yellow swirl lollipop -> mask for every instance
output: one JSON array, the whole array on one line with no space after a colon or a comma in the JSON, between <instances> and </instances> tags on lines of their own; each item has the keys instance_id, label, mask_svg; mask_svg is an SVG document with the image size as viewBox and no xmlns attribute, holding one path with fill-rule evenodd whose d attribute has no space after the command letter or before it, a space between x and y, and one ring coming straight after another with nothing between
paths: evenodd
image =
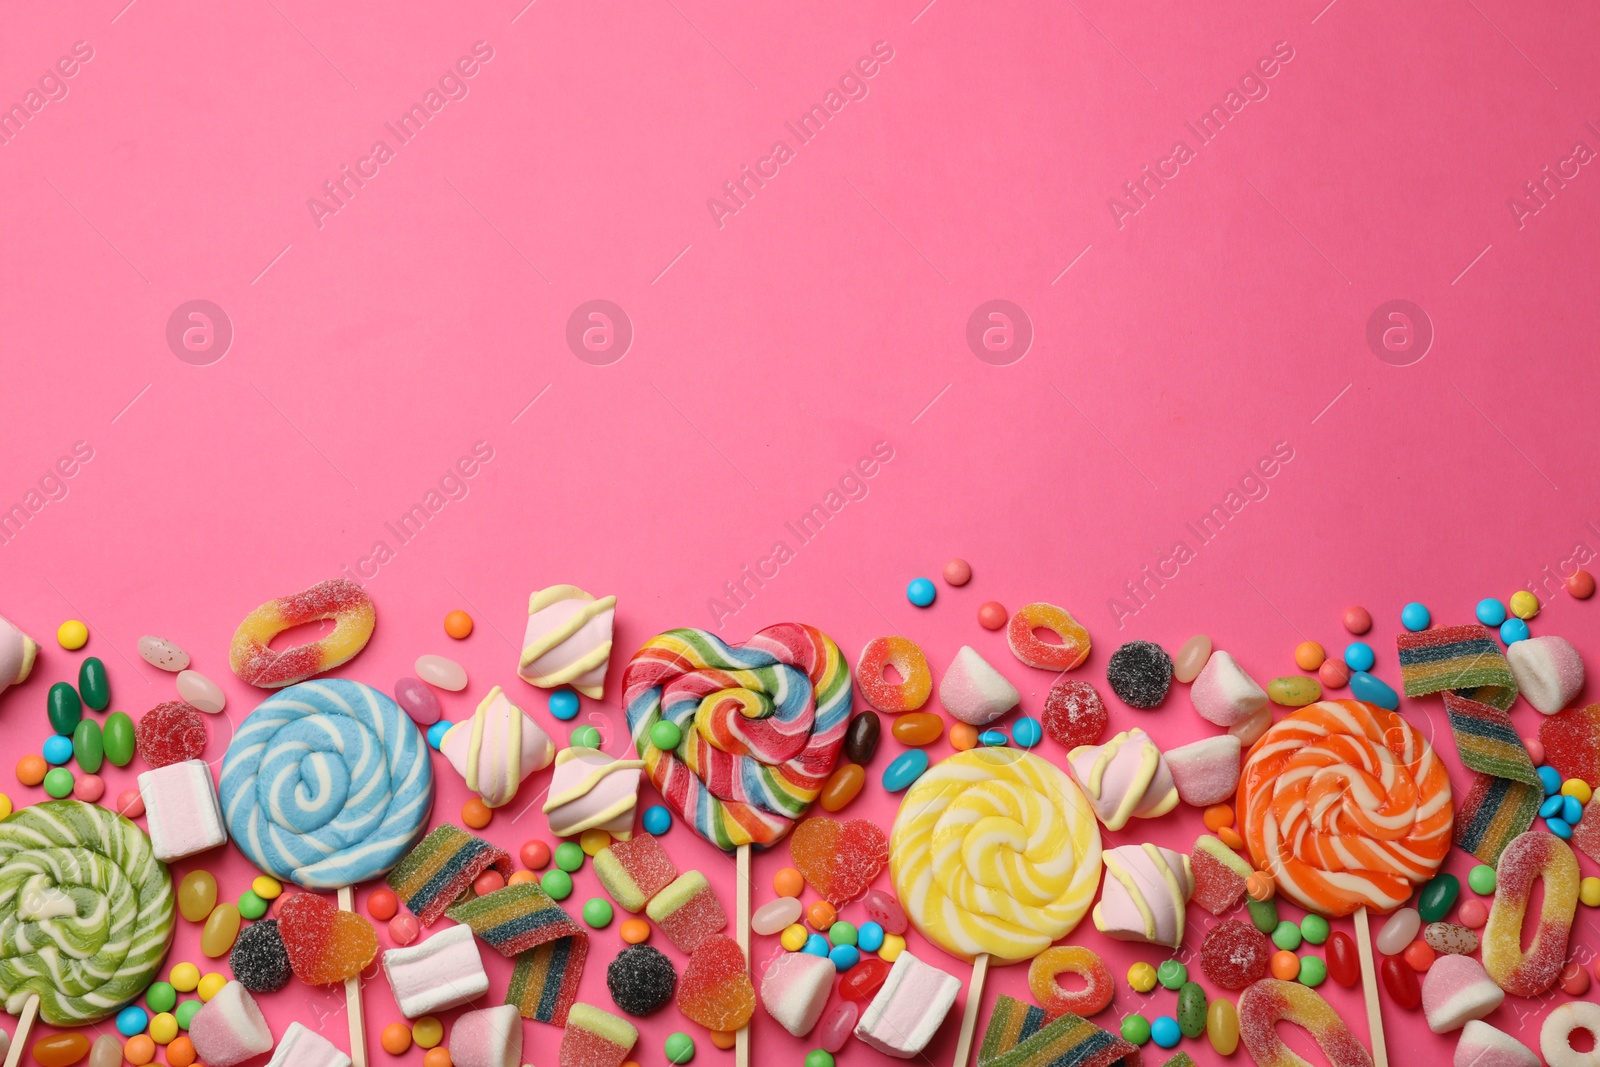
<instances>
[{"instance_id":1,"label":"yellow swirl lollipop","mask_svg":"<svg viewBox=\"0 0 1600 1067\"><path fill-rule=\"evenodd\" d=\"M1091 906L1101 872L1101 842L1097 819L1082 791L1064 772L1040 757L1010 748L980 748L957 753L925 773L906 794L893 827L890 845L891 877L908 916L924 936L948 952L970 962L989 957L1002 965L1030 959L1075 928Z\"/></svg>"}]
</instances>

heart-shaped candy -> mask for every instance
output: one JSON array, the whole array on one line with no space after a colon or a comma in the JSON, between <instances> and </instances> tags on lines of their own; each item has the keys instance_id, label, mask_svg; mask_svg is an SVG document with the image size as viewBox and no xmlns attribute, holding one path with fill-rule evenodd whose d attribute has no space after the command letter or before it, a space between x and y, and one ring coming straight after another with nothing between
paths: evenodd
<instances>
[{"instance_id":1,"label":"heart-shaped candy","mask_svg":"<svg viewBox=\"0 0 1600 1067\"><path fill-rule=\"evenodd\" d=\"M825 817L812 817L801 822L793 831L790 840L790 850L795 866L809 885L836 907L854 900L863 894L888 862L888 840L883 830L867 820L857 819L844 823Z\"/></svg>"},{"instance_id":2,"label":"heart-shaped candy","mask_svg":"<svg viewBox=\"0 0 1600 1067\"><path fill-rule=\"evenodd\" d=\"M748 1023L754 1011L755 993L742 952L735 941L723 935L713 935L705 940L693 953L678 982L677 1005L684 1016L714 1032L736 1032Z\"/></svg>"},{"instance_id":3,"label":"heart-shaped candy","mask_svg":"<svg viewBox=\"0 0 1600 1067\"><path fill-rule=\"evenodd\" d=\"M357 976L375 959L378 949L376 933L370 922L360 915L340 910L324 898L310 893L299 893L278 906L279 932L288 955L291 971L309 985L329 985Z\"/></svg>"}]
</instances>

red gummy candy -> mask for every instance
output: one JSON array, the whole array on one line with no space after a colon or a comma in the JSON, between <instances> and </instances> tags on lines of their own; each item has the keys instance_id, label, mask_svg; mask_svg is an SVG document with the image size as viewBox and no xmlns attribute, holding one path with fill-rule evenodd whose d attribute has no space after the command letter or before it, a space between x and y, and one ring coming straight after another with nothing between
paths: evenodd
<instances>
[{"instance_id":1,"label":"red gummy candy","mask_svg":"<svg viewBox=\"0 0 1600 1067\"><path fill-rule=\"evenodd\" d=\"M1108 724L1108 712L1102 699L1093 685L1082 680L1068 680L1057 683L1050 689L1041 718L1044 730L1053 740L1069 749L1098 742Z\"/></svg>"},{"instance_id":2,"label":"red gummy candy","mask_svg":"<svg viewBox=\"0 0 1600 1067\"><path fill-rule=\"evenodd\" d=\"M694 951L679 980L677 994L677 1007L685 1017L713 1031L730 1032L739 1030L751 1019L755 1004L755 993L742 952L736 942L719 933L708 938Z\"/></svg>"},{"instance_id":3,"label":"red gummy candy","mask_svg":"<svg viewBox=\"0 0 1600 1067\"><path fill-rule=\"evenodd\" d=\"M1267 975L1274 948L1269 939L1252 925L1238 920L1225 920L1210 929L1204 938L1201 949L1201 968L1208 978L1224 989L1241 990Z\"/></svg>"},{"instance_id":4,"label":"red gummy candy","mask_svg":"<svg viewBox=\"0 0 1600 1067\"><path fill-rule=\"evenodd\" d=\"M1416 1010L1421 1004L1421 990L1416 971L1405 963L1401 957L1393 956L1384 956L1380 968L1380 976L1385 989L1396 1004L1407 1010Z\"/></svg>"},{"instance_id":5,"label":"red gummy candy","mask_svg":"<svg viewBox=\"0 0 1600 1067\"><path fill-rule=\"evenodd\" d=\"M1581 708L1574 708L1544 717L1540 725L1538 738L1545 750L1545 762L1556 769L1564 780L1578 778L1594 786L1600 786L1600 702Z\"/></svg>"},{"instance_id":6,"label":"red gummy candy","mask_svg":"<svg viewBox=\"0 0 1600 1067\"><path fill-rule=\"evenodd\" d=\"M813 817L805 820L795 827L789 842L794 864L805 880L826 900L837 907L854 900L862 895L888 862L888 841L883 829L865 819L857 819L844 823L825 817Z\"/></svg>"},{"instance_id":7,"label":"red gummy candy","mask_svg":"<svg viewBox=\"0 0 1600 1067\"><path fill-rule=\"evenodd\" d=\"M1341 986L1348 988L1355 986L1360 976L1358 949L1353 939L1342 931L1336 931L1329 936L1325 952L1328 975Z\"/></svg>"},{"instance_id":8,"label":"red gummy candy","mask_svg":"<svg viewBox=\"0 0 1600 1067\"><path fill-rule=\"evenodd\" d=\"M135 726L136 752L151 768L158 768L200 757L207 742L207 732L203 717L197 709L182 701L163 702L144 714Z\"/></svg>"},{"instance_id":9,"label":"red gummy candy","mask_svg":"<svg viewBox=\"0 0 1600 1067\"><path fill-rule=\"evenodd\" d=\"M324 898L311 893L298 893L278 906L279 933L284 944L292 973L310 985L330 985L359 975L377 955L378 943L374 928L363 916L340 910Z\"/></svg>"},{"instance_id":10,"label":"red gummy candy","mask_svg":"<svg viewBox=\"0 0 1600 1067\"><path fill-rule=\"evenodd\" d=\"M1578 824L1573 827L1573 835L1570 842L1572 846L1600 863L1600 794L1596 794L1584 807L1583 815Z\"/></svg>"},{"instance_id":11,"label":"red gummy candy","mask_svg":"<svg viewBox=\"0 0 1600 1067\"><path fill-rule=\"evenodd\" d=\"M1249 864L1219 840L1209 835L1202 835L1197 841L1190 855L1194 889L1191 898L1195 903L1218 917L1235 909L1246 895L1247 879L1252 872Z\"/></svg>"},{"instance_id":12,"label":"red gummy candy","mask_svg":"<svg viewBox=\"0 0 1600 1067\"><path fill-rule=\"evenodd\" d=\"M873 957L864 957L857 965L846 972L839 985L839 993L843 999L851 1001L868 1001L887 978L892 965L882 959Z\"/></svg>"}]
</instances>

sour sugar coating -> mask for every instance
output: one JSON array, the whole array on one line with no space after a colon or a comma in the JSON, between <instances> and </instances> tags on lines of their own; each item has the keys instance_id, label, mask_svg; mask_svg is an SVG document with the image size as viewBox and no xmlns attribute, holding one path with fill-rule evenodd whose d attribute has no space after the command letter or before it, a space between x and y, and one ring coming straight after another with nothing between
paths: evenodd
<instances>
[{"instance_id":1,"label":"sour sugar coating","mask_svg":"<svg viewBox=\"0 0 1600 1067\"><path fill-rule=\"evenodd\" d=\"M360 653L370 638L377 620L373 602L361 586L347 579L337 577L299 593L267 602L250 613L236 630L230 650L230 667L241 680L258 687L273 689L289 686L338 667ZM280 651L270 648L270 642L282 632L298 625L330 619L336 621L333 631L317 641Z\"/></svg>"},{"instance_id":2,"label":"sour sugar coating","mask_svg":"<svg viewBox=\"0 0 1600 1067\"><path fill-rule=\"evenodd\" d=\"M843 823L824 817L813 817L802 821L792 834L789 842L792 859L807 883L835 908L861 897L889 861L889 845L883 830L870 820L856 819Z\"/></svg>"},{"instance_id":3,"label":"sour sugar coating","mask_svg":"<svg viewBox=\"0 0 1600 1067\"><path fill-rule=\"evenodd\" d=\"M1600 1033L1600 1004L1588 1001L1574 1001L1560 1005L1548 1015L1541 1026L1539 1042L1540 1051L1549 1067L1592 1067L1599 1058L1593 1048L1581 1052L1573 1047L1572 1036L1581 1029L1589 1032L1591 1045L1595 1034Z\"/></svg>"},{"instance_id":4,"label":"sour sugar coating","mask_svg":"<svg viewBox=\"0 0 1600 1067\"><path fill-rule=\"evenodd\" d=\"M607 967L606 984L613 1000L620 1009L630 1015L641 1017L649 1015L671 1001L677 986L677 971L669 957L655 948L644 944L635 944L624 948ZM803 956L803 953L793 953L784 958ZM818 957L804 956L814 961ZM569 1027L573 1023L569 1014Z\"/></svg>"},{"instance_id":5,"label":"sour sugar coating","mask_svg":"<svg viewBox=\"0 0 1600 1067\"><path fill-rule=\"evenodd\" d=\"M908 951L902 951L895 961L887 978L861 1016L854 1033L857 1039L876 1051L897 1058L910 1058L922 1052L944 1021L962 985L956 977L920 960Z\"/></svg>"},{"instance_id":6,"label":"sour sugar coating","mask_svg":"<svg viewBox=\"0 0 1600 1067\"><path fill-rule=\"evenodd\" d=\"M1051 604L1039 602L1025 605L1013 614L1007 627L1007 641L1014 655L1027 666L1058 672L1071 670L1082 664L1089 654L1091 645L1089 632L1064 609ZM1059 637L1059 643L1045 643L1034 634L1035 629L1047 629Z\"/></svg>"},{"instance_id":7,"label":"sour sugar coating","mask_svg":"<svg viewBox=\"0 0 1600 1067\"><path fill-rule=\"evenodd\" d=\"M424 834L433 798L433 776L426 743L414 723L388 695L348 679L329 679L290 686L271 696L248 715L239 726L223 761L219 791L224 815L234 844L261 870L309 889L331 889L358 884L389 872Z\"/></svg>"},{"instance_id":8,"label":"sour sugar coating","mask_svg":"<svg viewBox=\"0 0 1600 1067\"><path fill-rule=\"evenodd\" d=\"M264 919L252 923L240 933L229 955L229 966L236 980L248 990L255 993L271 993L282 989L293 975L277 919Z\"/></svg>"},{"instance_id":9,"label":"sour sugar coating","mask_svg":"<svg viewBox=\"0 0 1600 1067\"><path fill-rule=\"evenodd\" d=\"M558 1052L558 1067L620 1067L638 1040L638 1032L632 1024L608 1012L584 1003L573 1004Z\"/></svg>"},{"instance_id":10,"label":"sour sugar coating","mask_svg":"<svg viewBox=\"0 0 1600 1067\"><path fill-rule=\"evenodd\" d=\"M812 1032L825 1008L838 971L827 958L804 952L786 952L773 959L763 975L759 991L762 1004L768 1014L794 1036L803 1038Z\"/></svg>"},{"instance_id":11,"label":"sour sugar coating","mask_svg":"<svg viewBox=\"0 0 1600 1067\"><path fill-rule=\"evenodd\" d=\"M1114 984L1109 970L1099 956L1090 949L1080 946L1052 946L1030 962L1028 979L1030 989L1042 1008L1051 1015L1067 1013L1090 1017L1110 1005L1114 992ZM1062 973L1076 975L1084 981L1083 987L1069 992L1062 986L1059 977Z\"/></svg>"},{"instance_id":12,"label":"sour sugar coating","mask_svg":"<svg viewBox=\"0 0 1600 1067\"><path fill-rule=\"evenodd\" d=\"M103 808L74 800L59 800L23 808L0 822L0 930L4 930L4 957L0 959L0 997L8 1014L19 1015L31 994L40 997L40 1017L51 1026L81 1026L107 1019L145 991L158 974L172 940L177 915L169 869L155 857L149 839L133 823Z\"/></svg>"},{"instance_id":13,"label":"sour sugar coating","mask_svg":"<svg viewBox=\"0 0 1600 1067\"><path fill-rule=\"evenodd\" d=\"M1113 652L1107 663L1107 680L1116 695L1129 706L1140 709L1156 708L1164 699L1170 686L1173 675L1173 660L1159 645L1146 641L1139 640L1126 643Z\"/></svg>"},{"instance_id":14,"label":"sour sugar coating","mask_svg":"<svg viewBox=\"0 0 1600 1067\"><path fill-rule=\"evenodd\" d=\"M1133 1044L1070 1012L1051 1019L1041 1008L1027 1006L1012 997L1002 995L997 998L978 1051L978 1067L1066 1067L1134 1067L1141 1062L1139 1050ZM1173 1067L1172 1060L1162 1067Z\"/></svg>"},{"instance_id":15,"label":"sour sugar coating","mask_svg":"<svg viewBox=\"0 0 1600 1067\"><path fill-rule=\"evenodd\" d=\"M703 875L696 870L681 875L653 898L646 906L646 914L681 952L692 953L709 937L719 934L727 925L727 917L719 900Z\"/></svg>"},{"instance_id":16,"label":"sour sugar coating","mask_svg":"<svg viewBox=\"0 0 1600 1067\"><path fill-rule=\"evenodd\" d=\"M1217 725L1232 729L1268 708L1268 695L1226 650L1213 651L1191 688L1190 699L1200 716Z\"/></svg>"},{"instance_id":17,"label":"sour sugar coating","mask_svg":"<svg viewBox=\"0 0 1600 1067\"><path fill-rule=\"evenodd\" d=\"M1561 711L1582 690L1585 674L1582 659L1570 642L1558 636L1548 635L1517 642L1507 648L1505 655L1522 696L1541 713L1548 715Z\"/></svg>"},{"instance_id":18,"label":"sour sugar coating","mask_svg":"<svg viewBox=\"0 0 1600 1067\"><path fill-rule=\"evenodd\" d=\"M1453 1059L1453 1067L1544 1067L1539 1057L1514 1037L1489 1024L1475 1020L1467 1023L1460 1036Z\"/></svg>"},{"instance_id":19,"label":"sour sugar coating","mask_svg":"<svg viewBox=\"0 0 1600 1067\"><path fill-rule=\"evenodd\" d=\"M1210 835L1201 835L1190 854L1190 867L1195 886L1192 900L1215 916L1221 916L1233 910L1244 898L1247 887L1247 880L1255 871L1246 861L1219 839Z\"/></svg>"},{"instance_id":20,"label":"sour sugar coating","mask_svg":"<svg viewBox=\"0 0 1600 1067\"><path fill-rule=\"evenodd\" d=\"M1171 771L1163 754L1145 731L1137 728L1119 733L1102 745L1081 746L1068 754L1068 770L1107 829L1115 831L1123 828L1131 818L1156 818L1173 810L1179 802L1179 794Z\"/></svg>"},{"instance_id":21,"label":"sour sugar coating","mask_svg":"<svg viewBox=\"0 0 1600 1067\"><path fill-rule=\"evenodd\" d=\"M1267 978L1253 984L1240 995L1237 1007L1241 1039L1258 1067L1310 1067L1307 1061L1289 1049L1277 1032L1277 1023L1285 1021L1306 1028L1331 1067L1371 1067L1373 1061L1368 1051L1331 1006L1314 990L1300 983Z\"/></svg>"},{"instance_id":22,"label":"sour sugar coating","mask_svg":"<svg viewBox=\"0 0 1600 1067\"><path fill-rule=\"evenodd\" d=\"M1505 993L1489 977L1480 963L1472 957L1463 955L1449 955L1438 958L1424 975L1421 992L1422 1005L1429 1028L1435 1033L1444 1033L1461 1028L1469 1021L1487 1016L1504 1001Z\"/></svg>"},{"instance_id":23,"label":"sour sugar coating","mask_svg":"<svg viewBox=\"0 0 1600 1067\"><path fill-rule=\"evenodd\" d=\"M232 981L225 984L194 1016L188 1028L195 1053L208 1067L231 1067L272 1050L274 1041L266 1020L251 994L239 981Z\"/></svg>"},{"instance_id":24,"label":"sour sugar coating","mask_svg":"<svg viewBox=\"0 0 1600 1067\"><path fill-rule=\"evenodd\" d=\"M574 585L555 585L530 595L529 617L519 661L519 675L531 684L544 688L568 685L594 700L604 698L604 679L611 653L616 596L597 598Z\"/></svg>"},{"instance_id":25,"label":"sour sugar coating","mask_svg":"<svg viewBox=\"0 0 1600 1067\"><path fill-rule=\"evenodd\" d=\"M855 675L856 684L869 704L880 711L892 714L915 711L925 704L932 692L932 675L924 653L916 643L904 636L877 637L868 642L858 658ZM897 683L889 682L884 675L886 667L893 667L902 679Z\"/></svg>"},{"instance_id":26,"label":"sour sugar coating","mask_svg":"<svg viewBox=\"0 0 1600 1067\"><path fill-rule=\"evenodd\" d=\"M984 726L1017 706L1021 697L1015 686L971 646L962 646L945 672L939 686L939 702L953 717L971 726Z\"/></svg>"},{"instance_id":27,"label":"sour sugar coating","mask_svg":"<svg viewBox=\"0 0 1600 1067\"><path fill-rule=\"evenodd\" d=\"M266 1067L351 1067L352 1062L348 1056L319 1034L298 1022L291 1022Z\"/></svg>"},{"instance_id":28,"label":"sour sugar coating","mask_svg":"<svg viewBox=\"0 0 1600 1067\"><path fill-rule=\"evenodd\" d=\"M639 834L626 841L615 841L596 854L594 861L595 873L602 885L615 902L626 911L636 914L644 909L647 903L678 876L678 871L656 837L650 834Z\"/></svg>"},{"instance_id":29,"label":"sour sugar coating","mask_svg":"<svg viewBox=\"0 0 1600 1067\"><path fill-rule=\"evenodd\" d=\"M455 926L436 934L414 946L390 949L383 953L382 966L402 1016L412 1019L467 1003L488 993L489 983L471 928L465 926Z\"/></svg>"},{"instance_id":30,"label":"sour sugar coating","mask_svg":"<svg viewBox=\"0 0 1600 1067\"><path fill-rule=\"evenodd\" d=\"M1272 875L1278 890L1304 909L1329 917L1347 916L1361 906L1388 913L1405 902L1415 886L1432 878L1450 849L1453 818L1450 783L1446 769L1424 736L1401 716L1362 701L1323 701L1298 710L1275 723L1252 748L1241 776L1237 805L1243 835L1254 864Z\"/></svg>"},{"instance_id":31,"label":"sour sugar coating","mask_svg":"<svg viewBox=\"0 0 1600 1067\"><path fill-rule=\"evenodd\" d=\"M784 836L820 792L831 773L844 740L853 698L848 665L833 640L814 627L786 622L762 630L742 646L732 647L708 631L680 628L652 638L635 655L623 675L624 703L629 730L649 777L664 799L701 837L729 852L741 845L769 846ZM681 741L669 752L652 742L652 727L663 720L679 727Z\"/></svg>"},{"instance_id":32,"label":"sour sugar coating","mask_svg":"<svg viewBox=\"0 0 1600 1067\"><path fill-rule=\"evenodd\" d=\"M1505 992L1524 997L1536 997L1555 984L1566 958L1568 940L1577 905L1580 876L1578 864L1570 847L1552 834L1536 830L1519 835L1504 849L1497 868L1497 886L1482 940L1484 969ZM1533 883L1542 878L1543 901L1533 941L1523 950L1522 932Z\"/></svg>"},{"instance_id":33,"label":"sour sugar coating","mask_svg":"<svg viewBox=\"0 0 1600 1067\"><path fill-rule=\"evenodd\" d=\"M354 913L341 911L325 898L309 893L300 893L281 903L277 910L279 929L293 973L308 985L330 985L358 976L376 957L378 949L376 933L367 918Z\"/></svg>"},{"instance_id":34,"label":"sour sugar coating","mask_svg":"<svg viewBox=\"0 0 1600 1067\"><path fill-rule=\"evenodd\" d=\"M1069 777L1045 759L1009 748L980 748L954 754L925 773L905 794L891 834L889 866L899 901L919 932L945 951L969 961L985 953L1001 964L1030 959L1075 928L1088 911L1100 878L1100 830L1087 799Z\"/></svg>"},{"instance_id":35,"label":"sour sugar coating","mask_svg":"<svg viewBox=\"0 0 1600 1067\"><path fill-rule=\"evenodd\" d=\"M1230 919L1217 924L1207 931L1201 946L1201 969L1212 982L1228 990L1242 989L1266 976L1273 953L1273 945L1264 934L1249 923Z\"/></svg>"},{"instance_id":36,"label":"sour sugar coating","mask_svg":"<svg viewBox=\"0 0 1600 1067\"><path fill-rule=\"evenodd\" d=\"M198 710L182 701L163 702L144 714L134 728L138 756L153 768L160 768L200 757L207 743L207 732L204 720Z\"/></svg>"},{"instance_id":37,"label":"sour sugar coating","mask_svg":"<svg viewBox=\"0 0 1600 1067\"><path fill-rule=\"evenodd\" d=\"M1103 700L1093 685L1084 680L1070 679L1053 684L1047 698L1041 717L1044 730L1055 742L1069 749L1098 742L1108 725L1109 715Z\"/></svg>"},{"instance_id":38,"label":"sour sugar coating","mask_svg":"<svg viewBox=\"0 0 1600 1067\"><path fill-rule=\"evenodd\" d=\"M679 980L676 997L679 1010L685 1017L715 1032L735 1032L747 1024L754 1012L755 994L743 954L737 943L724 935L711 935L694 951Z\"/></svg>"},{"instance_id":39,"label":"sour sugar coating","mask_svg":"<svg viewBox=\"0 0 1600 1067\"><path fill-rule=\"evenodd\" d=\"M523 1026L515 1008L509 1005L468 1012L460 1016L451 1028L448 1048L452 1067L518 1067L522 1062L523 1040Z\"/></svg>"},{"instance_id":40,"label":"sour sugar coating","mask_svg":"<svg viewBox=\"0 0 1600 1067\"><path fill-rule=\"evenodd\" d=\"M1181 800L1189 805L1201 808L1224 802L1233 796L1238 783L1242 745L1238 737L1224 734L1203 739L1165 752L1164 756Z\"/></svg>"},{"instance_id":41,"label":"sour sugar coating","mask_svg":"<svg viewBox=\"0 0 1600 1067\"><path fill-rule=\"evenodd\" d=\"M432 925L456 899L462 896L481 874L493 870L508 879L513 873L509 854L502 849L451 824L443 824L431 832L395 866L388 876L388 885L424 925Z\"/></svg>"}]
</instances>

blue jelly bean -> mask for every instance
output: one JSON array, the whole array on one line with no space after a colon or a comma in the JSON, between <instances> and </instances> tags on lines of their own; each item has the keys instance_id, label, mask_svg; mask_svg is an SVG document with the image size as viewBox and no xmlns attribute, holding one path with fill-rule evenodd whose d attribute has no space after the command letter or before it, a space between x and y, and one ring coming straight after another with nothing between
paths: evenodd
<instances>
[{"instance_id":1,"label":"blue jelly bean","mask_svg":"<svg viewBox=\"0 0 1600 1067\"><path fill-rule=\"evenodd\" d=\"M1405 605L1401 614L1402 623L1408 631L1417 632L1427 629L1431 622L1431 614L1426 606L1417 602L1412 602Z\"/></svg>"},{"instance_id":2,"label":"blue jelly bean","mask_svg":"<svg viewBox=\"0 0 1600 1067\"><path fill-rule=\"evenodd\" d=\"M1546 820L1546 826L1549 832L1562 839L1570 839L1574 832L1571 824L1560 818L1551 818Z\"/></svg>"},{"instance_id":3,"label":"blue jelly bean","mask_svg":"<svg viewBox=\"0 0 1600 1067\"><path fill-rule=\"evenodd\" d=\"M59 766L72 759L74 751L71 737L56 734L51 736L43 743L42 754L48 763Z\"/></svg>"},{"instance_id":4,"label":"blue jelly bean","mask_svg":"<svg viewBox=\"0 0 1600 1067\"><path fill-rule=\"evenodd\" d=\"M1548 796L1537 811L1540 818L1548 818L1560 816L1564 810L1566 797L1557 794Z\"/></svg>"},{"instance_id":5,"label":"blue jelly bean","mask_svg":"<svg viewBox=\"0 0 1600 1067\"><path fill-rule=\"evenodd\" d=\"M1039 745L1042 740L1043 732L1042 725L1039 720L1029 717L1021 717L1012 726L1012 740L1019 748L1030 749Z\"/></svg>"},{"instance_id":6,"label":"blue jelly bean","mask_svg":"<svg viewBox=\"0 0 1600 1067\"><path fill-rule=\"evenodd\" d=\"M1536 772L1541 780L1546 796L1558 793L1563 783L1559 772L1553 767L1546 765L1537 768Z\"/></svg>"},{"instance_id":7,"label":"blue jelly bean","mask_svg":"<svg viewBox=\"0 0 1600 1067\"><path fill-rule=\"evenodd\" d=\"M1519 618L1510 618L1500 625L1499 631L1502 642L1508 645L1521 641L1526 640L1530 637L1530 631L1526 621Z\"/></svg>"},{"instance_id":8,"label":"blue jelly bean","mask_svg":"<svg viewBox=\"0 0 1600 1067\"><path fill-rule=\"evenodd\" d=\"M579 709L579 699L576 693L567 689L557 689L551 693L548 699L548 709L555 718L564 721L569 721L576 717Z\"/></svg>"},{"instance_id":9,"label":"blue jelly bean","mask_svg":"<svg viewBox=\"0 0 1600 1067\"><path fill-rule=\"evenodd\" d=\"M1003 731L997 730L987 730L980 733L978 739L980 744L990 747L996 747L1005 746L1009 739Z\"/></svg>"},{"instance_id":10,"label":"blue jelly bean","mask_svg":"<svg viewBox=\"0 0 1600 1067\"><path fill-rule=\"evenodd\" d=\"M1571 796L1563 796L1563 810L1560 817L1570 825L1575 825L1581 820L1583 812L1582 806L1576 798Z\"/></svg>"},{"instance_id":11,"label":"blue jelly bean","mask_svg":"<svg viewBox=\"0 0 1600 1067\"><path fill-rule=\"evenodd\" d=\"M889 792L898 792L907 788L927 770L929 765L929 757L925 749L918 748L907 750L890 762L884 771L881 780L884 789Z\"/></svg>"},{"instance_id":12,"label":"blue jelly bean","mask_svg":"<svg viewBox=\"0 0 1600 1067\"><path fill-rule=\"evenodd\" d=\"M447 720L442 719L428 726L426 734L426 739L429 746L436 751L440 750L444 734L455 724Z\"/></svg>"},{"instance_id":13,"label":"blue jelly bean","mask_svg":"<svg viewBox=\"0 0 1600 1067\"><path fill-rule=\"evenodd\" d=\"M123 1009L117 1014L115 1024L117 1031L122 1035L129 1038L145 1032L149 1024L149 1016L146 1010L136 1005L132 1005Z\"/></svg>"},{"instance_id":14,"label":"blue jelly bean","mask_svg":"<svg viewBox=\"0 0 1600 1067\"><path fill-rule=\"evenodd\" d=\"M1369 671L1375 664L1375 654L1373 650L1367 643L1360 641L1354 641L1347 645L1343 657L1347 667L1353 671Z\"/></svg>"},{"instance_id":15,"label":"blue jelly bean","mask_svg":"<svg viewBox=\"0 0 1600 1067\"><path fill-rule=\"evenodd\" d=\"M647 809L643 815L642 824L645 831L653 835L659 836L669 831L672 825L672 816L668 809L660 805L653 805Z\"/></svg>"},{"instance_id":16,"label":"blue jelly bean","mask_svg":"<svg viewBox=\"0 0 1600 1067\"><path fill-rule=\"evenodd\" d=\"M860 950L854 945L836 945L829 951L828 957L833 964L837 972L845 972L857 965L860 961Z\"/></svg>"},{"instance_id":17,"label":"blue jelly bean","mask_svg":"<svg viewBox=\"0 0 1600 1067\"><path fill-rule=\"evenodd\" d=\"M1150 1027L1152 1040L1161 1048L1168 1049L1175 1047L1180 1041L1182 1036L1180 1028L1176 1020L1170 1016L1160 1016L1151 1022Z\"/></svg>"},{"instance_id":18,"label":"blue jelly bean","mask_svg":"<svg viewBox=\"0 0 1600 1067\"><path fill-rule=\"evenodd\" d=\"M919 577L912 580L907 587L906 594L909 601L914 605L920 607L928 607L935 601L937 593L936 587L932 581L926 578Z\"/></svg>"},{"instance_id":19,"label":"blue jelly bean","mask_svg":"<svg viewBox=\"0 0 1600 1067\"><path fill-rule=\"evenodd\" d=\"M813 933L808 936L803 952L823 958L828 958L831 947L827 939L819 933Z\"/></svg>"},{"instance_id":20,"label":"blue jelly bean","mask_svg":"<svg viewBox=\"0 0 1600 1067\"><path fill-rule=\"evenodd\" d=\"M1476 616L1481 624L1491 627L1499 627L1507 617L1507 610L1504 604L1495 598L1483 598L1477 605L1475 611Z\"/></svg>"},{"instance_id":21,"label":"blue jelly bean","mask_svg":"<svg viewBox=\"0 0 1600 1067\"><path fill-rule=\"evenodd\" d=\"M1398 709L1399 697L1395 690L1384 681L1364 671L1355 671L1351 676L1349 683L1352 695L1357 699L1371 703L1392 711Z\"/></svg>"},{"instance_id":22,"label":"blue jelly bean","mask_svg":"<svg viewBox=\"0 0 1600 1067\"><path fill-rule=\"evenodd\" d=\"M877 952L884 944L885 931L879 923L872 921L867 921L857 927L857 947L864 952Z\"/></svg>"}]
</instances>

